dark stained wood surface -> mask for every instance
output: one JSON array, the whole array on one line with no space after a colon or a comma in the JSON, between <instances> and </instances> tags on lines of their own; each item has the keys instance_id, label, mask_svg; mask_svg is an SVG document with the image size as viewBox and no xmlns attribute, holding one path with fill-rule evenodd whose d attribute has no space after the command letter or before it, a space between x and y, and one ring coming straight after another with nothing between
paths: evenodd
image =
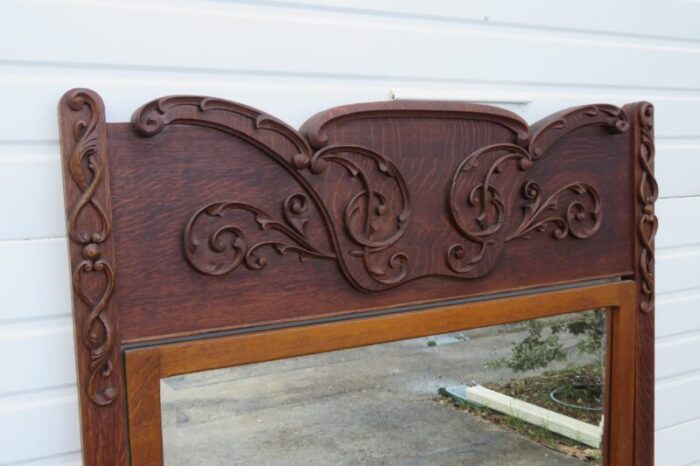
<instances>
[{"instance_id":1,"label":"dark stained wood surface","mask_svg":"<svg viewBox=\"0 0 700 466\"><path fill-rule=\"evenodd\" d=\"M127 368L158 364L148 372L163 377L350 348L416 337L507 323L524 319L534 319L594 308L609 307L610 341L608 354L607 381L613 389L605 391L610 408L606 414L606 461L605 466L634 466L632 451L634 439L634 334L627 331L634 324L636 304L636 283L627 281L540 294L496 299L419 311L356 319L284 329L162 345L149 348L126 351ZM145 374L134 382L142 391L136 396L129 392L129 405L138 404L139 411L130 415L129 424L133 439L135 427L141 439L131 444L132 466L161 466L163 461L156 456L161 454L161 425L152 421L159 416L160 393L151 383L152 376Z\"/></svg>"},{"instance_id":2,"label":"dark stained wood surface","mask_svg":"<svg viewBox=\"0 0 700 466\"><path fill-rule=\"evenodd\" d=\"M76 364L78 371L79 404L83 436L82 448L84 465L123 465L128 461L125 393L122 355L119 350L119 321L113 297L117 282L114 264L114 240L111 207L107 134L103 102L97 94L91 91L76 89L65 94L59 104L59 117L67 226L71 267L75 329Z\"/></svg>"},{"instance_id":3,"label":"dark stained wood surface","mask_svg":"<svg viewBox=\"0 0 700 466\"><path fill-rule=\"evenodd\" d=\"M73 280L79 386L85 465L129 465L129 446L139 445L138 428L127 438L127 420L144 429L146 442L154 442L155 408L139 407L139 398L153 396L156 377L147 368L176 367L178 359L135 359L124 367L125 349L147 344L168 351L163 339L195 337L203 354L188 356L188 368L205 367L218 343L208 333L308 321L333 316L348 319L359 312L422 305L552 285L579 283L598 278L634 280L634 313L620 312L612 325L621 349L609 375L613 385L634 381L634 393L623 390L634 404L633 415L619 397L608 402L614 416L609 440L615 464L653 465L653 355L655 199L659 193L653 175L653 106L643 102L620 108L603 104L566 109L529 127L519 116L494 107L454 102L380 102L339 107L316 114L298 131L256 109L212 97L176 96L154 100L136 111L131 123L105 123L103 103L94 91L69 90L59 104L67 219ZM466 305L460 312L466 326L490 321L477 304ZM410 335L425 335L434 328L428 309L423 314ZM622 430L635 435L617 443ZM156 451L140 457L159 462ZM327 337L340 346L343 334ZM362 330L372 335L374 319ZM544 301L557 294L539 292Z\"/></svg>"},{"instance_id":4,"label":"dark stained wood surface","mask_svg":"<svg viewBox=\"0 0 700 466\"><path fill-rule=\"evenodd\" d=\"M655 327L654 240L659 224L653 208L659 192L653 170L655 150L654 141L654 108L650 103L642 102L625 106L625 110L633 117L633 138L635 142L633 164L635 195L635 214L634 229L637 239L632 243L636 261L635 278L638 290L638 308L635 332L636 343L635 358L636 371L635 428L635 452L636 464L640 466L652 466L654 459L654 404L655 382Z\"/></svg>"},{"instance_id":5,"label":"dark stained wood surface","mask_svg":"<svg viewBox=\"0 0 700 466\"><path fill-rule=\"evenodd\" d=\"M123 272L116 297L121 314L123 341L133 341L303 319L603 277L632 275L631 222L632 173L628 170L632 140L620 109L592 105L557 117L551 129L536 127L529 133L522 120L504 111L474 104L389 102L339 108L316 116L304 128L306 139L323 147L308 146L261 125L267 116L242 116L238 107L221 111L218 101L202 112L202 100L161 102L162 114L148 106L134 118L137 123L158 117L173 122L146 138L127 124L109 124L110 157L118 264ZM210 234L225 226L230 228L218 236L222 252L209 248ZM218 212L194 214L205 205ZM368 185L375 194L368 202Z\"/></svg>"},{"instance_id":6,"label":"dark stained wood surface","mask_svg":"<svg viewBox=\"0 0 700 466\"><path fill-rule=\"evenodd\" d=\"M159 352L148 349L138 349L125 352L126 387L127 391L130 465L154 466L163 464L162 429L160 393L160 381L161 377Z\"/></svg>"}]
</instances>

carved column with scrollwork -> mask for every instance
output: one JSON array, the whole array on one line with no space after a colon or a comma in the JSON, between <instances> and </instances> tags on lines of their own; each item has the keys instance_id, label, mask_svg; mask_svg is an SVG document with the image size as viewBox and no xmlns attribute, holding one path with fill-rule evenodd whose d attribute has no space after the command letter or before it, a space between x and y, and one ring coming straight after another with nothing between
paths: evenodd
<instances>
[{"instance_id":1,"label":"carved column with scrollwork","mask_svg":"<svg viewBox=\"0 0 700 466\"><path fill-rule=\"evenodd\" d=\"M83 443L85 462L92 466L129 464L125 448L119 448L112 452L103 450L109 445L126 444L125 421L122 417L125 409L125 402L122 377L123 372L118 339L118 330L112 297L116 286L105 115L104 106L98 95L89 90L75 89L64 95L60 102L60 122L64 172L71 176L66 177L64 187L67 218L67 230L71 263L77 364L79 368L78 388L83 425L94 426L87 434L95 440Z\"/></svg>"},{"instance_id":2,"label":"carved column with scrollwork","mask_svg":"<svg viewBox=\"0 0 700 466\"><path fill-rule=\"evenodd\" d=\"M634 152L633 167L635 175L633 188L635 207L636 242L635 247L635 278L638 289L638 300L636 336L636 358L637 372L635 404L637 423L635 447L635 465L644 466L653 464L654 452L654 443L644 440L653 438L654 414L654 389L655 377L654 372L655 334L654 330L655 304L654 276L655 274L654 241L658 226L658 220L655 214L655 205L659 192L654 173L654 106L648 102L639 102L625 107L633 123Z\"/></svg>"}]
</instances>

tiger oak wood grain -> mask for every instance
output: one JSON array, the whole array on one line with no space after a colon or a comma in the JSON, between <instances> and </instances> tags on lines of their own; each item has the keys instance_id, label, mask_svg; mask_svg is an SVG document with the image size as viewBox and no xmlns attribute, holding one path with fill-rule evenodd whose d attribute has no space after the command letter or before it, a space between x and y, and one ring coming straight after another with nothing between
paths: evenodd
<instances>
[{"instance_id":1,"label":"tiger oak wood grain","mask_svg":"<svg viewBox=\"0 0 700 466\"><path fill-rule=\"evenodd\" d=\"M634 334L627 331L630 325L634 325L636 301L636 283L627 281L540 294L497 299L373 317L368 317L314 325L170 344L127 352L127 368L131 367L132 359L158 361L159 365L151 371L164 377L344 349L423 336L564 314L594 308L610 307L608 316L610 324L608 360L608 388L605 393L610 407L606 415L606 465L629 466L634 465L632 451L634 439ZM161 449L161 426L153 422L155 406L160 405L160 394L148 378L146 383L154 388L141 391L135 401L141 406L148 406L129 418L131 432L135 423L141 438L151 440L132 443L132 466L159 466L152 455ZM135 458L150 458L146 462ZM132 406L132 393L128 403Z\"/></svg>"},{"instance_id":2,"label":"tiger oak wood grain","mask_svg":"<svg viewBox=\"0 0 700 466\"><path fill-rule=\"evenodd\" d=\"M627 348L610 367L613 387L634 380L634 414L620 398L608 400L613 425L626 424L625 430L612 427L605 442L617 464L653 465L654 236L658 225L653 206L659 191L653 175L653 107L644 101L619 108L605 103L565 109L530 126L514 113L493 107L457 102L393 101L342 106L316 114L298 131L272 116L248 106L211 97L172 96L154 100L137 109L130 123L107 123L101 98L91 90L75 89L65 94L59 105L66 213L71 262L84 462L90 465L125 465L132 461L159 461L158 450L129 459L130 448L158 443L156 408L138 404L155 393L155 367L165 375L180 363L193 370L215 364L209 353L221 345L214 335L236 332L251 338L259 331L286 332L285 326L307 326L321 319L352 319L371 311L388 312L411 309L416 318L410 331L383 329L380 318L363 318L362 337L324 326L329 344L341 347L436 332L428 307L466 298L491 299L494 293L536 290L543 303L556 295L539 288L554 285L574 285L600 278L632 280L635 285L633 318L622 304L612 322L615 344ZM486 316L475 301L458 311L464 327L499 322L497 310ZM195 355L184 350L164 362L149 358L154 350L168 354L170 341L197 338ZM253 359L265 356L267 348L248 353ZM617 442L622 430L635 435ZM507 315L501 321L519 320L517 315Z\"/></svg>"},{"instance_id":3,"label":"tiger oak wood grain","mask_svg":"<svg viewBox=\"0 0 700 466\"><path fill-rule=\"evenodd\" d=\"M523 122L512 115L517 132L491 121L491 107L467 104L383 102L368 105L373 109L384 109L381 118L357 105L350 109L360 117L331 120L323 126L326 145L319 149L309 148L309 158L330 147L348 147L369 149L392 163L406 184L410 214L403 230L399 230L402 194L389 177L377 172L374 162L357 155L353 159L386 202L386 214L372 217L375 242L383 244L374 251L361 245L363 230L357 242L349 232L355 223L346 221L345 209L363 188L342 164L325 161L325 172L313 173L314 164L297 170L293 160L299 149L273 131L258 130L228 115L204 118L213 110L190 112L145 139L128 124L109 125L117 262L130 272L120 278L120 289L116 296L122 315L122 339L132 341L343 314L386 307L458 298L500 291L604 277L631 275L634 271L629 226L634 214L628 207L633 192L628 160L618 155L632 151L630 132L617 133L614 124L587 126L573 118L571 124L583 124L550 147L524 172L509 160L495 177L506 213L502 220L488 211L486 223L504 222L480 262L462 274L449 268L448 252L453 245L471 249L467 253L476 256L480 244L466 240L455 226L445 199L457 164L479 149L495 144L514 144L527 139ZM280 255L271 248L257 250L267 265L258 269L247 268L245 262L224 275L206 275L190 266L183 254L183 229L196 210L214 202L244 203L264 211L274 221L282 218L284 200L295 193L307 196L306 236L316 252L338 255L338 261L306 256L301 263L293 252ZM557 224L506 242L506 238L523 220L527 198L523 196L524 183L533 179L540 187L541 199L570 184L592 184L599 194L602 213L599 230L590 238L582 239L569 235L559 241L552 236ZM289 241L284 235L261 232L250 213L230 211L199 230L200 251L206 249L207 235L228 222L243 231L249 248L256 241ZM457 214L464 224L478 230L478 206L466 205L471 190L483 181L484 173L464 174L457 187L458 207L476 211ZM406 276L397 283L381 283L366 270L375 268L385 282L395 279L401 271L391 267L391 258L407 256ZM543 210L540 219L566 210L568 203L582 196L573 195L561 199L557 211ZM207 255L206 260L235 261L223 253ZM494 161L481 159L477 168L485 173ZM274 157L260 147L264 143L281 156ZM402 235L394 243L381 242L398 232ZM221 129L208 119L217 119L229 125ZM226 244L235 242L232 235L218 238ZM332 118L322 114L312 121ZM311 142L322 137L307 134ZM167 271L167 284L162 279L163 271Z\"/></svg>"},{"instance_id":4,"label":"tiger oak wood grain","mask_svg":"<svg viewBox=\"0 0 700 466\"><path fill-rule=\"evenodd\" d=\"M162 430L160 394L160 380L162 376L160 370L159 352L146 349L139 349L125 352L125 363L128 416L130 461L132 465L143 465L154 466L163 464Z\"/></svg>"}]
</instances>

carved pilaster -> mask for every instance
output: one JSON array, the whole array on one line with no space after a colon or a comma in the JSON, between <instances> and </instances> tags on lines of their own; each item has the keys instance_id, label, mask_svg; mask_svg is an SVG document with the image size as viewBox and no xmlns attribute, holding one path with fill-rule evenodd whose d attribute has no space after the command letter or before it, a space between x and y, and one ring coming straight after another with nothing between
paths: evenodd
<instances>
[{"instance_id":1,"label":"carved pilaster","mask_svg":"<svg viewBox=\"0 0 700 466\"><path fill-rule=\"evenodd\" d=\"M643 466L652 465L654 456L654 395L655 371L654 366L655 340L654 321L655 317L654 290L655 271L654 260L654 240L658 225L654 204L658 197L658 186L653 172L655 151L654 144L654 107L646 101L625 106L634 124L633 138L634 150L633 166L635 174L633 190L634 198L636 236L635 253L635 276L638 292L638 308L635 332L636 348L635 415L638 427L635 431L635 465Z\"/></svg>"},{"instance_id":2,"label":"carved pilaster","mask_svg":"<svg viewBox=\"0 0 700 466\"><path fill-rule=\"evenodd\" d=\"M638 226L638 231L640 247L638 268L641 288L640 305L640 310L647 313L654 311L654 238L659 225L654 209L654 204L658 197L658 187L653 170L653 165L655 153L654 140L654 109L651 104L646 102L639 105L638 115L640 128L638 144L638 161L639 173L637 198L639 203Z\"/></svg>"},{"instance_id":3,"label":"carved pilaster","mask_svg":"<svg viewBox=\"0 0 700 466\"><path fill-rule=\"evenodd\" d=\"M103 439L107 436L124 437L124 423L119 421L119 413L124 411L117 405L123 402L123 389L121 365L112 299L116 284L113 244L106 129L103 103L97 94L89 90L75 89L65 94L59 105L59 110L64 171L64 186L72 277L77 363L79 370L78 384L82 418L91 420L82 426L101 426L97 429L83 432L83 436ZM108 464L104 458L110 458L109 465L126 463L126 450L116 453L88 448L84 452L84 463L92 465ZM83 442L94 447L106 442Z\"/></svg>"}]
</instances>

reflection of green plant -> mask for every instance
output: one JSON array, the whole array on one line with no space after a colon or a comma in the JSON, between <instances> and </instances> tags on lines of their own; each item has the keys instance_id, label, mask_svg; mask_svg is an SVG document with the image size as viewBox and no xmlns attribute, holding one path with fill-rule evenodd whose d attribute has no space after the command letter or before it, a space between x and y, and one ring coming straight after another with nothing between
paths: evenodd
<instances>
[{"instance_id":1,"label":"reflection of green plant","mask_svg":"<svg viewBox=\"0 0 700 466\"><path fill-rule=\"evenodd\" d=\"M513 344L510 355L487 363L489 368L502 368L507 367L517 372L547 367L551 363L555 361L566 361L571 353L575 352L579 354L602 354L605 332L605 313L602 309L595 311L588 311L577 315L577 319L572 321L557 322L553 324L543 322L544 319L532 320L526 323L528 334L522 341ZM574 345L567 347L560 341L560 336L568 333L578 338ZM544 331L549 328L549 332Z\"/></svg>"}]
</instances>

